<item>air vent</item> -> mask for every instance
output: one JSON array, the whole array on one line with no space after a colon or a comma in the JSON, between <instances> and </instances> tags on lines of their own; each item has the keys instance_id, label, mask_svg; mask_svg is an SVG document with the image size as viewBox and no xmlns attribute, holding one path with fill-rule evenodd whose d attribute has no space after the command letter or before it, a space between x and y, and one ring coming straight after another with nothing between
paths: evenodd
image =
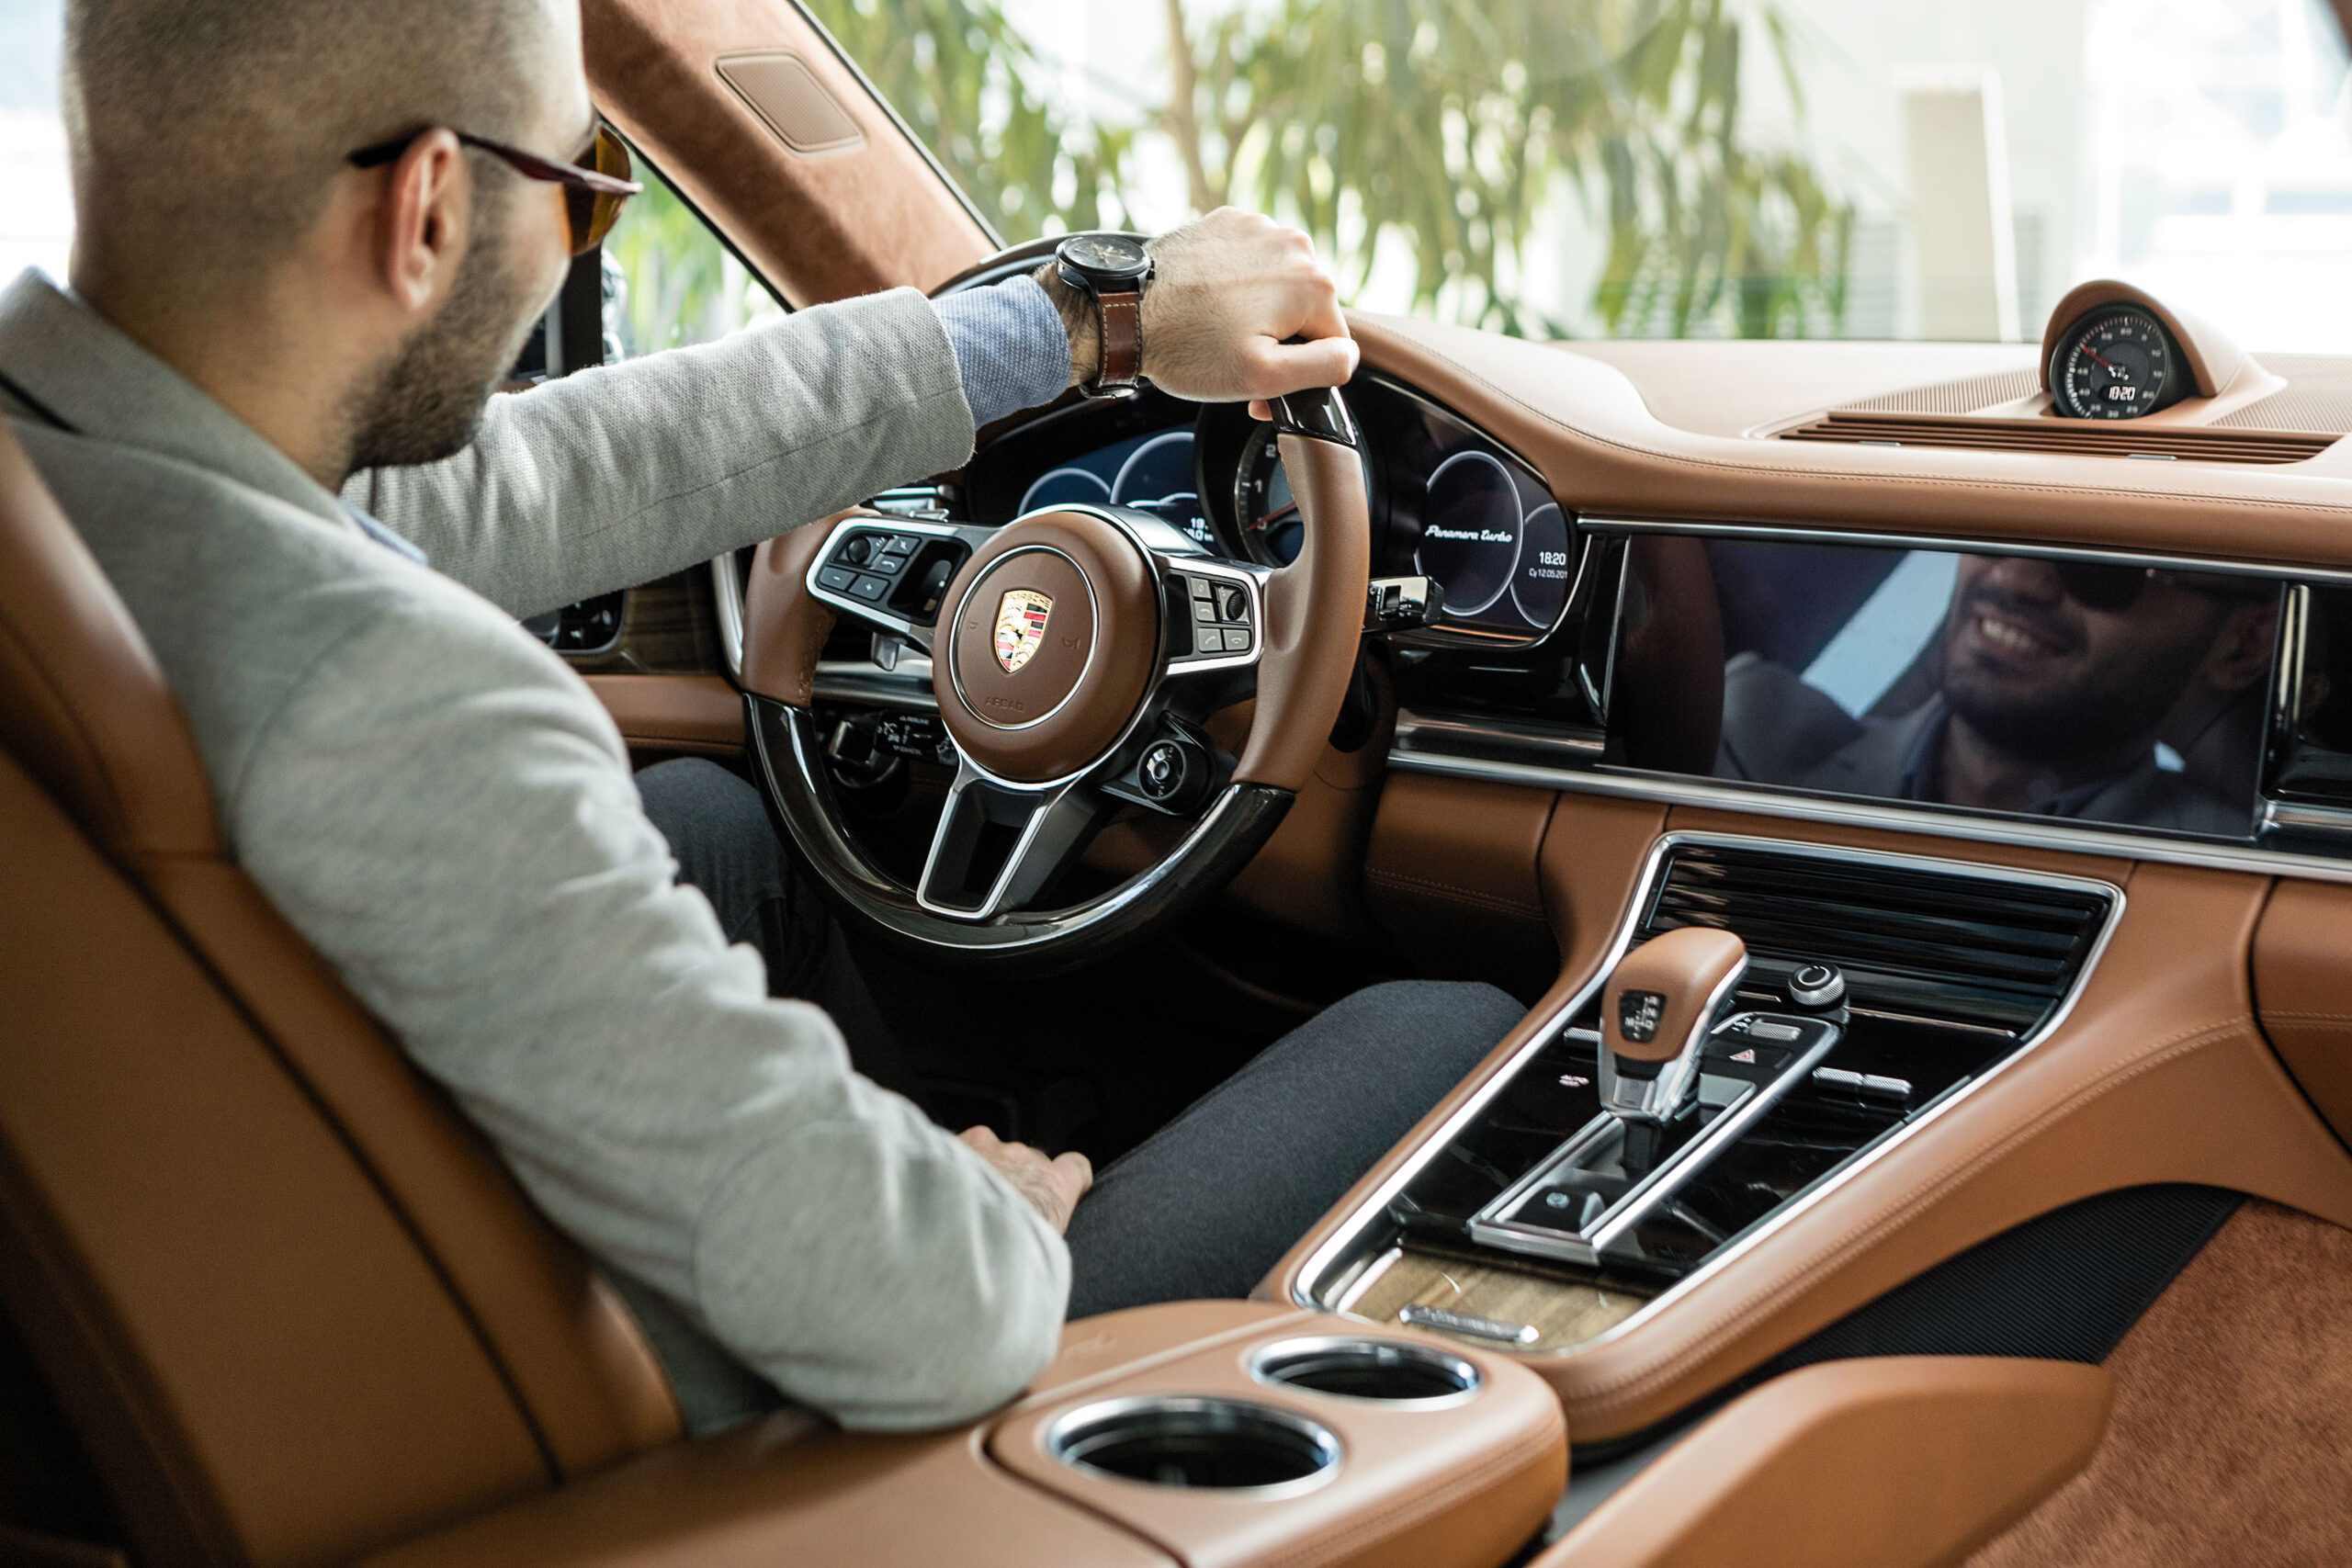
<instances>
[{"instance_id":1,"label":"air vent","mask_svg":"<svg viewBox=\"0 0 2352 1568\"><path fill-rule=\"evenodd\" d=\"M2340 438L2334 434L2263 432L2201 426L2146 426L2126 422L1974 419L1834 412L1820 419L1779 433L1781 439L1856 445L1885 445L2259 464L2290 464L2317 456Z\"/></svg>"},{"instance_id":2,"label":"air vent","mask_svg":"<svg viewBox=\"0 0 2352 1568\"><path fill-rule=\"evenodd\" d=\"M1798 963L1824 959L1846 970L1852 1005L1873 1011L1993 1028L2018 1036L2030 1032L2065 994L2087 956L2108 909L2107 897L2086 889L1937 873L1893 864L1692 843L1676 846L1642 935L1693 925L1732 930L1750 947L1752 981L1773 987Z\"/></svg>"}]
</instances>

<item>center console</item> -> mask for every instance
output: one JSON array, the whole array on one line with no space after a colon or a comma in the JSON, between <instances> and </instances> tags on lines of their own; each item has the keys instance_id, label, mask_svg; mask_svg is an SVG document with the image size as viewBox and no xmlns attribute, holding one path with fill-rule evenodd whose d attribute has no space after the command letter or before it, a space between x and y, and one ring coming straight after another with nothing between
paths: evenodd
<instances>
[{"instance_id":1,"label":"center console","mask_svg":"<svg viewBox=\"0 0 2352 1568\"><path fill-rule=\"evenodd\" d=\"M2089 878L1729 835L1671 833L1658 840L1598 981L1574 997L1431 1134L1308 1259L1295 1287L1300 1303L1431 1329L1462 1341L1532 1351L1566 1349L1626 1327L1740 1254L2001 1074L2057 1026L2100 954L2125 901L2120 886Z\"/></svg>"}]
</instances>

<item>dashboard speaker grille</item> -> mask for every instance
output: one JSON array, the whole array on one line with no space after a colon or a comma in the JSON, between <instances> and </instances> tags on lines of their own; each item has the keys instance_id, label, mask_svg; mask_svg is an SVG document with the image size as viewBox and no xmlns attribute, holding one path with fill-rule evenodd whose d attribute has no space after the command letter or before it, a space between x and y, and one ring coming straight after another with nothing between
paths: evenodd
<instances>
[{"instance_id":1,"label":"dashboard speaker grille","mask_svg":"<svg viewBox=\"0 0 2352 1568\"><path fill-rule=\"evenodd\" d=\"M1912 414L1962 414L2029 397L2041 390L2040 374L2034 368L1997 373L1926 386L1848 404L1850 412Z\"/></svg>"},{"instance_id":2,"label":"dashboard speaker grille","mask_svg":"<svg viewBox=\"0 0 2352 1568\"><path fill-rule=\"evenodd\" d=\"M2021 1036L2034 1029L2067 992L2095 942L2108 908L2107 897L2088 890L1939 873L1895 865L1716 845L1677 845L1641 933L1645 937L1690 925L1730 930L1747 942L1755 977L1772 984L1797 964L1818 960L1836 964L1846 972L1852 1005L1873 1011L1974 1025Z\"/></svg>"},{"instance_id":3,"label":"dashboard speaker grille","mask_svg":"<svg viewBox=\"0 0 2352 1568\"><path fill-rule=\"evenodd\" d=\"M2125 422L2089 422L2041 419L1944 418L1840 411L1778 433L1781 440L2050 453L2124 457L2165 457L2212 462L2278 465L2316 457L2338 439L2337 434L2225 429L2215 426L2146 426Z\"/></svg>"}]
</instances>

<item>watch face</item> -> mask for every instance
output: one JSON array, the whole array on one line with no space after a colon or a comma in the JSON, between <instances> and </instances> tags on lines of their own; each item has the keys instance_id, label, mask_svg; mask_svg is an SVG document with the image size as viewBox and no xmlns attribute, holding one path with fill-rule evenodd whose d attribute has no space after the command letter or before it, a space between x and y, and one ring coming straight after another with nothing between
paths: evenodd
<instances>
[{"instance_id":1,"label":"watch face","mask_svg":"<svg viewBox=\"0 0 2352 1568\"><path fill-rule=\"evenodd\" d=\"M1086 272L1117 277L1141 275L1149 265L1149 257L1140 243L1115 234L1084 234L1071 237L1061 243L1057 253L1062 260Z\"/></svg>"}]
</instances>

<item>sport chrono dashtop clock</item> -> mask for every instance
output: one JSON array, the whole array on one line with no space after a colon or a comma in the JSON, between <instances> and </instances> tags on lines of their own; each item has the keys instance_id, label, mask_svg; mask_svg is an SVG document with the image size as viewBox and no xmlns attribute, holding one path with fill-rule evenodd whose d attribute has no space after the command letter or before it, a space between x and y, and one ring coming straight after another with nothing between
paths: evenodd
<instances>
[{"instance_id":1,"label":"sport chrono dashtop clock","mask_svg":"<svg viewBox=\"0 0 2352 1568\"><path fill-rule=\"evenodd\" d=\"M1125 395L1141 387L1142 337L1140 309L1143 291L1153 273L1153 259L1139 242L1120 234L1092 233L1070 236L1056 251L1057 272L1063 282L1094 300L1101 355L1096 376L1080 389L1088 397L1098 398Z\"/></svg>"}]
</instances>

